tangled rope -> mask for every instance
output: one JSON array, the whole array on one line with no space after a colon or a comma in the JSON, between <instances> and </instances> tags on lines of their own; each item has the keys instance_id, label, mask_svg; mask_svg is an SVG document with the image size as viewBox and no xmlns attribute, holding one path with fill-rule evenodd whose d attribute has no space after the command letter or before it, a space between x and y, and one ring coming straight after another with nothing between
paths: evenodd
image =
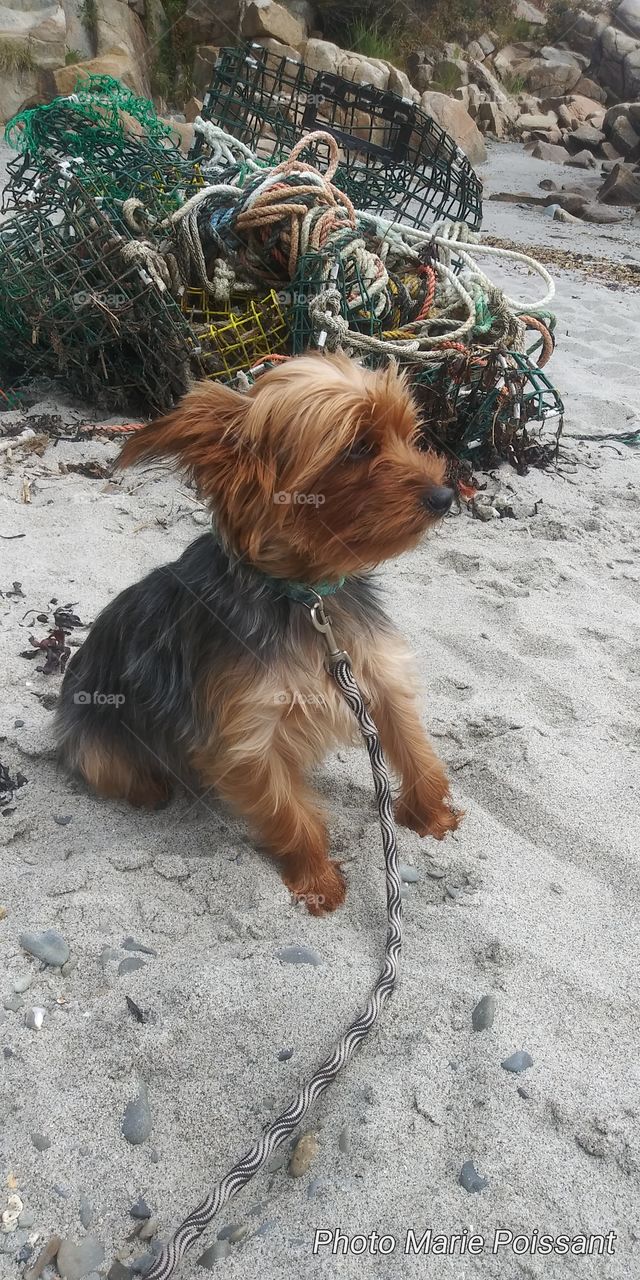
<instances>
[{"instance_id":1,"label":"tangled rope","mask_svg":"<svg viewBox=\"0 0 640 1280\"><path fill-rule=\"evenodd\" d=\"M333 651L328 662L329 670L356 719L366 745L372 770L385 859L387 902L387 932L384 964L366 1007L351 1024L331 1053L282 1114L267 1127L262 1135L181 1224L147 1273L147 1280L169 1280L185 1255L196 1243L221 1207L237 1195L265 1165L275 1151L284 1144L303 1119L313 1102L327 1090L350 1060L355 1050L372 1030L395 986L402 941L402 907L395 827L389 778L376 727L367 710L364 697L355 679L347 654Z\"/></svg>"}]
</instances>

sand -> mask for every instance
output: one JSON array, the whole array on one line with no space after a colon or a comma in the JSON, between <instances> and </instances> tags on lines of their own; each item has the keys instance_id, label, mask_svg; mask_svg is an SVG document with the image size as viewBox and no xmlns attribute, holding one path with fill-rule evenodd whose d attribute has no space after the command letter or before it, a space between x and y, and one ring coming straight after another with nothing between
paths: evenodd
<instances>
[{"instance_id":1,"label":"sand","mask_svg":"<svg viewBox=\"0 0 640 1280\"><path fill-rule=\"evenodd\" d=\"M456 513L423 547L382 572L389 607L417 652L425 722L451 772L454 796L467 815L457 835L440 845L400 832L401 857L420 877L407 891L401 981L381 1025L304 1125L318 1134L319 1151L303 1178L263 1173L206 1234L202 1249L228 1224L245 1224L247 1233L213 1269L228 1277L446 1277L607 1279L640 1276L638 1045L638 643L640 639L640 450L571 436L637 428L640 293L595 282L581 271L557 275L558 350L549 369L567 403L566 432L558 468L521 477L505 466L488 484L511 495L517 518L484 523ZM158 1217L163 1239L293 1096L368 995L380 965L385 927L384 874L367 761L356 749L328 760L317 782L330 807L333 851L347 863L347 906L326 920L291 905L272 864L255 852L243 829L212 801L181 793L164 812L148 814L95 798L56 770L52 752L52 707L59 682L20 656L30 632L47 633L32 613L72 601L84 621L144 571L175 556L201 529L193 494L175 477L150 469L110 484L60 472L60 462L114 457L114 443L50 444L43 456L0 464L0 534L24 533L24 539L0 542L0 592L20 580L24 597L0 596L0 760L27 776L12 815L1 818L0 998L24 975L32 977L21 1011L0 1011L3 1069L0 1120L5 1199L16 1185L34 1226L0 1238L0 1275L17 1276L16 1245L52 1234L83 1240L79 1210L104 1251L103 1276L117 1255L140 1258L147 1246L124 1244L134 1225L128 1209L141 1194ZM601 258L638 261L637 224L603 229L554 223L541 212L486 201L486 230L524 243L580 248ZM492 1252L495 1232L616 1233L609 1257L517 1256L508 1244ZM539 179L567 172L529 159L516 147L493 146L485 174L488 190L536 190ZM52 927L65 936L78 965L68 976L38 967L18 946L20 932ZM428 1229L485 1237L477 1256L406 1257L406 1233ZM314 1231L339 1228L349 1236L376 1231L398 1241L389 1256L313 1254ZM142 1079L148 1086L154 1128L147 1142L131 1147L119 1133L123 1112ZM117 974L128 935L155 951L136 972ZM473 1032L471 1010L489 992L497 998L493 1029ZM283 965L276 952L292 943L314 948L321 965ZM457 1177L468 1159L489 1183L478 1195L464 1191ZM88 421L91 409L47 403L30 409ZM517 1049L530 1053L534 1064L519 1076L500 1065ZM41 1031L30 1030L22 1018L33 1005L47 1008ZM197 1249L179 1270L184 1280L202 1276ZM505 273L512 292L529 289L520 270ZM126 1006L126 994L151 1016L140 1025ZM432 857L443 862L443 879L426 874ZM31 477L31 503L21 502L23 476ZM51 1140L44 1152L33 1147L33 1132Z\"/></svg>"}]
</instances>

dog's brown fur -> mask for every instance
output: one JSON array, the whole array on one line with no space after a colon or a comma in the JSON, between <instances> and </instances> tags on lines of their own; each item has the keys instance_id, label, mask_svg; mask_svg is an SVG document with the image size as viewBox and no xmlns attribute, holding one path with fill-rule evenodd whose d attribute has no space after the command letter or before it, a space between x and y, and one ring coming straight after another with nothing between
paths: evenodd
<instances>
[{"instance_id":1,"label":"dog's brown fur","mask_svg":"<svg viewBox=\"0 0 640 1280\"><path fill-rule=\"evenodd\" d=\"M348 581L327 603L339 642L350 653L356 677L367 694L389 764L401 780L396 818L420 834L440 838L457 826L445 771L424 733L418 716L409 654L399 634L382 613L366 626L351 605L349 578L415 545L436 517L427 501L446 484L444 461L417 448L418 424L412 397L397 370L369 371L343 357L301 357L263 376L246 397L212 382L199 383L174 412L130 438L121 454L124 467L148 458L172 457L194 477L202 497L212 509L218 534L230 555L271 578L308 583ZM293 622L280 648L265 665L238 645L233 660L204 671L197 689L198 720L206 729L184 745L184 757L199 779L250 822L262 846L281 860L284 883L315 912L332 910L344 900L345 886L340 866L328 858L329 842L321 805L307 781L309 771L336 745L358 738L356 723L325 668L323 641L309 624L303 605L291 604ZM155 803L167 794L167 770L133 749L133 744L101 741L92 724L68 757L96 790L105 795L126 795L135 803ZM276 500L282 494L315 495L316 503Z\"/></svg>"}]
</instances>

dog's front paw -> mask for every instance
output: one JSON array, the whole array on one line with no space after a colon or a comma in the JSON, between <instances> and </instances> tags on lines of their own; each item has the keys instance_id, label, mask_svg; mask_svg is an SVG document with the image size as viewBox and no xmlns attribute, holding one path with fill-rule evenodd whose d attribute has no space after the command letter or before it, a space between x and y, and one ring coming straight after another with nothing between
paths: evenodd
<instances>
[{"instance_id":1,"label":"dog's front paw","mask_svg":"<svg viewBox=\"0 0 640 1280\"><path fill-rule=\"evenodd\" d=\"M333 911L343 903L346 893L346 883L339 863L327 859L321 866L284 874L283 878L292 895L296 900L304 903L310 913L318 916Z\"/></svg>"},{"instance_id":2,"label":"dog's front paw","mask_svg":"<svg viewBox=\"0 0 640 1280\"><path fill-rule=\"evenodd\" d=\"M435 806L428 807L421 803L415 797L409 796L398 801L395 810L395 818L397 823L414 831L422 837L429 836L442 840L447 833L456 830L463 816L462 811L453 809L444 801Z\"/></svg>"}]
</instances>

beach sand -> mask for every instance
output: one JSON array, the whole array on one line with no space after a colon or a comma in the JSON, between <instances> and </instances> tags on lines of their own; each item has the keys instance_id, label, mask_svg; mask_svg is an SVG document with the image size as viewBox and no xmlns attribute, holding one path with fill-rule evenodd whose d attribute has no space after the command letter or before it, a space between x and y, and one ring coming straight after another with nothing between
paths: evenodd
<instances>
[{"instance_id":1,"label":"beach sand","mask_svg":"<svg viewBox=\"0 0 640 1280\"><path fill-rule=\"evenodd\" d=\"M640 548L640 450L571 437L639 428L640 293L573 270L557 272L558 349L548 369L566 402L565 434L557 468L520 477L505 465L487 484L511 497L517 518L485 523L454 513L420 549L381 571L389 608L417 653L425 723L450 770L455 801L467 812L458 834L440 845L400 831L400 856L419 876L406 890L401 981L380 1025L302 1126L317 1133L319 1150L303 1178L265 1172L222 1213L177 1273L185 1280L205 1275L196 1260L229 1223L247 1231L211 1268L227 1278L380 1277L619 1280L640 1276L640 1165L638 920ZM367 998L381 964L386 925L383 860L366 755L354 749L330 758L316 780L331 813L332 850L347 865L348 903L329 918L315 919L291 903L272 863L256 853L244 829L213 801L181 792L164 812L145 813L95 798L56 769L50 723L60 677L41 675L20 653L49 628L33 615L70 602L86 623L123 587L180 552L201 530L203 515L181 479L151 467L107 483L60 472L60 463L114 458L118 446L97 441L50 444L42 456L0 463L0 535L25 534L0 544L0 760L29 779L1 824L0 1003L29 977L21 1009L0 1009L2 1201L17 1191L33 1224L0 1237L0 1275L21 1275L17 1249L58 1236L96 1242L94 1270L104 1277L115 1258L141 1258L149 1245L125 1242L135 1224L128 1210L143 1195L164 1239L292 1098ZM617 263L639 261L637 223L603 228L552 222L542 211L486 201L486 232L523 244L577 249ZM492 1252L494 1231L616 1234L609 1257L517 1256L508 1244ZM567 170L533 161L514 146L493 146L484 174L488 191L531 190L547 175L567 181ZM484 1236L478 1256L406 1257L405 1233L427 1229ZM389 1256L313 1254L314 1232L339 1228L349 1236L375 1231L398 1240ZM66 976L25 956L18 935L49 928L63 934L78 965ZM147 1084L153 1128L146 1142L132 1146L120 1135L123 1112L143 1081ZM519 268L490 265L516 297L538 294ZM473 1031L471 1010L488 993L497 1001L492 1029ZM293 943L314 949L321 964L282 964L277 953ZM29 409L87 422L88 409L49 402ZM463 1189L457 1178L468 1160L489 1184L478 1194ZM531 1068L513 1075L500 1064L519 1049L532 1056ZM46 1009L42 1030L30 1030L23 1017L33 1006ZM142 1025L127 1008L126 995L150 1016ZM134 972L117 972L128 955L146 962ZM122 949L131 936L154 955ZM24 475L31 478L31 502L20 501ZM50 1141L38 1151L33 1133Z\"/></svg>"}]
</instances>

